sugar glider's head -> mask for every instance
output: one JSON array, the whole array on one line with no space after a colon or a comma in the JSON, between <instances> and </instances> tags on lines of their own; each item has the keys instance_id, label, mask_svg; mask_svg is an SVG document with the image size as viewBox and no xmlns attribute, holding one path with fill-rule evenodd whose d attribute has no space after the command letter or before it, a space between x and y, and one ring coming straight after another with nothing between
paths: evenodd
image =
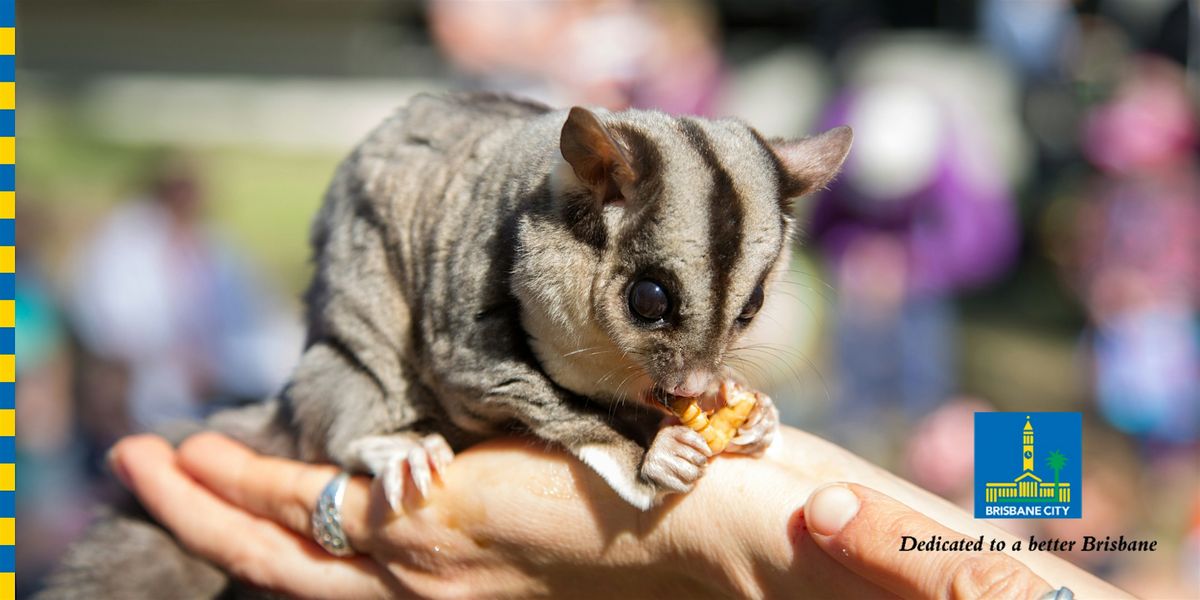
<instances>
[{"instance_id":1,"label":"sugar glider's head","mask_svg":"<svg viewBox=\"0 0 1200 600\"><path fill-rule=\"evenodd\" d=\"M852 134L845 126L811 138L767 141L741 121L671 117L657 112L595 112L576 107L567 114L559 139L560 163L551 176L552 219L524 222L514 280L530 342L548 374L565 388L601 401L648 400L655 390L688 397L703 394L723 376L726 357L756 318L778 269L785 261L793 220L790 201L826 184L835 175L849 150Z\"/></svg>"}]
</instances>

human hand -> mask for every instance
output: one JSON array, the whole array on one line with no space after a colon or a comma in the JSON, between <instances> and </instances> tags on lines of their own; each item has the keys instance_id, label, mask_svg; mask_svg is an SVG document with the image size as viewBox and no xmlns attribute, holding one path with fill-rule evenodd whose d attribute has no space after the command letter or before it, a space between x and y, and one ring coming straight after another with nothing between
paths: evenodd
<instances>
[{"instance_id":1,"label":"human hand","mask_svg":"<svg viewBox=\"0 0 1200 600\"><path fill-rule=\"evenodd\" d=\"M817 489L809 499L802 514L804 526L814 542L830 556L858 575L904 598L951 598L955 599L1014 598L1040 599L1055 591L1047 582L1018 560L1001 552L897 552L897 540L906 535L925 541L937 536L948 541L969 537L938 523L885 495L863 486L851 484L833 484Z\"/></svg>"},{"instance_id":2,"label":"human hand","mask_svg":"<svg viewBox=\"0 0 1200 600\"><path fill-rule=\"evenodd\" d=\"M865 500L859 513L838 535L798 535L798 515L808 515L820 525L820 505L799 511L815 488L830 480L855 480L885 491L932 518L970 535L1008 536L965 516L962 512L831 444L788 427L763 459L719 458L690 494L671 497L662 507L642 513L620 500L598 477L568 455L519 440L496 440L461 453L423 505L412 499L397 515L391 512L381 490L362 477L349 484L342 510L346 533L359 556L335 559L310 540L309 515L321 490L337 469L260 456L221 436L205 434L191 438L176 452L153 435L128 438L113 450L114 469L150 511L190 549L253 584L301 597L469 596L488 597L653 597L685 593L690 597L740 596L874 597L899 595L919 597L930 587L901 587L928 569L945 569L950 565L935 553L898 557L896 529L875 531L857 524L876 521L889 504ZM1028 563L1043 577L1081 593L1088 589L1105 597L1121 593L1052 556L1038 555ZM837 554L840 548L862 553L857 563Z\"/></svg>"}]
</instances>

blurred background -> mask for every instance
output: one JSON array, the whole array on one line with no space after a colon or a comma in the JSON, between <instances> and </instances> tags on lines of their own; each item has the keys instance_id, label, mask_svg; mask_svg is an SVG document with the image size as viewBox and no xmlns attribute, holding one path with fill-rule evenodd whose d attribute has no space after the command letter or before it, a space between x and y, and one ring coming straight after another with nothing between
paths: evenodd
<instances>
[{"instance_id":1,"label":"blurred background","mask_svg":"<svg viewBox=\"0 0 1200 600\"><path fill-rule=\"evenodd\" d=\"M964 506L971 506L973 412L980 410L1083 411L1083 520L998 521L1017 533L1065 537L1123 535L1160 540L1154 554L1075 553L1066 558L1134 593L1155 598L1200 597L1200 183L1197 118L1198 4L1180 0L429 0L204 0L18 1L18 405L18 593L27 596L113 488L103 473L103 453L116 437L266 396L282 382L301 348L299 295L309 274L306 230L336 163L372 127L415 92L460 89L508 90L560 106L575 103L743 118L769 136L798 136L843 123L853 125L857 140L843 175L825 192L801 202L796 256L744 361L747 378L777 398L787 422L829 438Z\"/></svg>"}]
</instances>

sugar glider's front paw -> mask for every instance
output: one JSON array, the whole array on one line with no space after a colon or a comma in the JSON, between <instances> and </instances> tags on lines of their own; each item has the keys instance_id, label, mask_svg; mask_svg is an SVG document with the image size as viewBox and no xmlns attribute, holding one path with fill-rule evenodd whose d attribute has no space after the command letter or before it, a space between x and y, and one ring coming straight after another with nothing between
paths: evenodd
<instances>
[{"instance_id":1,"label":"sugar glider's front paw","mask_svg":"<svg viewBox=\"0 0 1200 600\"><path fill-rule=\"evenodd\" d=\"M660 494L672 492L685 493L691 490L695 483L702 475L712 452L701 435L685 426L677 425L662 428L657 434L646 453L640 469L640 478L655 487Z\"/></svg>"},{"instance_id":2,"label":"sugar glider's front paw","mask_svg":"<svg viewBox=\"0 0 1200 600\"><path fill-rule=\"evenodd\" d=\"M399 510L402 505L407 478L421 497L427 496L436 474L440 475L453 459L454 453L444 437L436 433L423 436L408 432L364 437L350 444L350 453L356 462L380 480L392 510Z\"/></svg>"},{"instance_id":3,"label":"sugar glider's front paw","mask_svg":"<svg viewBox=\"0 0 1200 600\"><path fill-rule=\"evenodd\" d=\"M726 449L729 452L741 454L755 455L764 452L773 442L779 427L779 413L771 398L765 394L758 393L755 406Z\"/></svg>"}]
</instances>

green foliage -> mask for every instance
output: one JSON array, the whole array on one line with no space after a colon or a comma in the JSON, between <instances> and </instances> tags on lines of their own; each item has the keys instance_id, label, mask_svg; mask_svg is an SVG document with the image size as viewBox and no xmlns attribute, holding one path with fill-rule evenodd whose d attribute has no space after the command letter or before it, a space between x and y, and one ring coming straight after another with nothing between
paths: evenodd
<instances>
[{"instance_id":1,"label":"green foliage","mask_svg":"<svg viewBox=\"0 0 1200 600\"><path fill-rule=\"evenodd\" d=\"M1057 473L1064 468L1067 461L1066 457L1060 452L1056 450L1050 453L1046 461L1047 466L1056 473L1056 480L1057 478Z\"/></svg>"}]
</instances>

